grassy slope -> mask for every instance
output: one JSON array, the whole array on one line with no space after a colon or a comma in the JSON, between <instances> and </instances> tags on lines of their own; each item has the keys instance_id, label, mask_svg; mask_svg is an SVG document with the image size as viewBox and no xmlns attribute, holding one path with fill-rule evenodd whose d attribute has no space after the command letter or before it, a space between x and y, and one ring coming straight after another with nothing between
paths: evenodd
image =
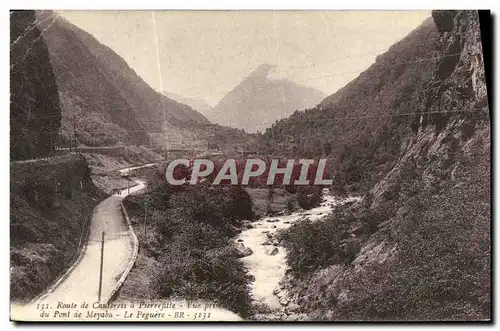
<instances>
[{"instance_id":1,"label":"grassy slope","mask_svg":"<svg viewBox=\"0 0 500 331\"><path fill-rule=\"evenodd\" d=\"M156 144L160 146L170 144L206 147L208 141L219 146L249 143L252 138L245 132L212 124L202 115L188 106L174 101L155 91L141 79L127 63L111 49L97 41L93 36L58 16L51 25L52 19L56 14L50 11L42 11L37 14L41 28L46 30L43 36L48 48L57 83L62 112L61 135L58 145L68 147L75 134L78 144L89 146L107 146L125 144Z\"/></svg>"}]
</instances>

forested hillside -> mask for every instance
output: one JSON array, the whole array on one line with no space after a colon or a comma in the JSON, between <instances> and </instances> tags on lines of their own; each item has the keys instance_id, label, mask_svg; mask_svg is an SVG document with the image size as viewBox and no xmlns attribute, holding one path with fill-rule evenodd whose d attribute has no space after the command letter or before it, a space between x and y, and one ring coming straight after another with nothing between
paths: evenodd
<instances>
[{"instance_id":1,"label":"forested hillside","mask_svg":"<svg viewBox=\"0 0 500 331\"><path fill-rule=\"evenodd\" d=\"M320 148L312 151L313 155L328 155L336 159L337 185L346 184L366 193L360 203L340 208L322 222L302 222L281 234L288 248L287 260L291 268L288 286L294 297L293 309L314 319L339 320L482 320L491 318L490 311L490 125L478 15L476 11L434 11L431 19L379 58L375 64L358 78L314 109L277 124L273 135L280 143L293 138L298 140L297 151L314 146L314 140L305 139L306 135L321 132L327 138ZM269 130L263 138L272 136Z\"/></svg>"},{"instance_id":2,"label":"forested hillside","mask_svg":"<svg viewBox=\"0 0 500 331\"><path fill-rule=\"evenodd\" d=\"M92 146L127 144L169 144L175 138L175 143L194 143L200 139L204 144L213 137L212 131L217 130L205 117L190 107L177 102L155 91L119 56L112 50L98 41L91 35L67 21L52 11L42 11L37 14L39 26L44 30L43 38L47 44L58 85L62 111L61 145L68 145L69 141L75 139L78 144ZM235 130L235 140L244 140L248 137ZM171 133L171 135L165 138L165 133Z\"/></svg>"},{"instance_id":3,"label":"forested hillside","mask_svg":"<svg viewBox=\"0 0 500 331\"><path fill-rule=\"evenodd\" d=\"M59 102L57 86L46 45L35 22L35 11L18 11L10 11L10 138L10 153L11 160L29 159L48 155L54 148L58 130L61 124L61 111Z\"/></svg>"}]
</instances>

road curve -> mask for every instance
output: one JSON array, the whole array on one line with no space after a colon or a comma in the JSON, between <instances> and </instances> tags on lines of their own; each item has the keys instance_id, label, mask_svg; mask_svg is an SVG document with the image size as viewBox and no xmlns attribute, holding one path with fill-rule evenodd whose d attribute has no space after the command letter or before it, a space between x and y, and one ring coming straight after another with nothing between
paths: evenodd
<instances>
[{"instance_id":1,"label":"road curve","mask_svg":"<svg viewBox=\"0 0 500 331\"><path fill-rule=\"evenodd\" d=\"M105 304L108 300L119 279L127 267L133 254L133 247L130 232L121 211L121 202L123 198L146 187L145 182L138 180L134 180L137 185L123 190L99 203L95 208L91 219L88 242L81 252L79 259L57 282L35 301L27 305L18 305L11 302L11 319L19 321L72 321L93 320L122 321L144 321L148 314L157 318L149 318L149 321L157 320L184 321L208 320L213 321L237 321L241 319L238 315L223 308L215 307L206 310L204 305L212 305L203 301L198 301L199 307L187 308L187 304L180 300L168 301L177 303L177 311L188 315L176 315L174 310L166 316L158 319L158 309L153 307L143 308L140 313L137 309L128 309L133 312L133 316L125 318L123 310L110 307L93 308L98 302L99 277L101 250L101 235L105 233L104 242L103 269L101 303ZM58 315L70 311L63 307L72 304L76 304L71 311L68 316ZM106 314L113 315L95 319L96 315L89 316L88 314ZM83 316L77 317L72 314L79 311ZM41 316L42 311L49 311L47 316ZM86 302L89 306L85 308L80 306ZM123 169L122 173L126 173L132 169Z\"/></svg>"},{"instance_id":2,"label":"road curve","mask_svg":"<svg viewBox=\"0 0 500 331\"><path fill-rule=\"evenodd\" d=\"M82 252L82 256L64 280L50 289L36 302L50 303L78 301L94 302L98 300L99 278L102 232L104 232L103 270L101 302L105 302L108 298L117 281L125 269L132 255L133 248L129 231L120 209L120 202L129 193L126 189L117 194L109 197L100 203L94 210L90 225L90 232L87 245ZM144 183L138 181L138 185L130 188L130 193L138 191L145 187Z\"/></svg>"},{"instance_id":3,"label":"road curve","mask_svg":"<svg viewBox=\"0 0 500 331\"><path fill-rule=\"evenodd\" d=\"M92 303L98 301L99 280L101 253L101 239L103 230L105 234L104 239L103 268L101 302L106 302L120 277L126 268L132 256L133 250L130 232L121 212L121 202L123 198L146 187L143 181L136 180L136 185L129 189L123 189L119 193L105 199L95 207L89 226L89 237L86 245L82 250L78 259L62 277L35 301L22 308L36 307L40 303L47 304L54 308L60 303L83 302Z\"/></svg>"}]
</instances>

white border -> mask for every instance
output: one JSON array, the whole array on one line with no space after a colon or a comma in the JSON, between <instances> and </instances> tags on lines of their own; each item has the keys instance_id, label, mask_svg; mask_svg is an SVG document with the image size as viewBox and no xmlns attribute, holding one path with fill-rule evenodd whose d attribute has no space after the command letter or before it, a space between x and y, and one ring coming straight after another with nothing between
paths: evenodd
<instances>
[{"instance_id":1,"label":"white border","mask_svg":"<svg viewBox=\"0 0 500 331\"><path fill-rule=\"evenodd\" d=\"M170 0L158 1L144 0L138 1L122 0L118 1L106 0L74 0L70 2L59 0L48 1L36 0L18 0L16 1L2 1L0 15L0 34L1 42L0 63L5 70L0 78L1 86L2 107L0 124L1 128L0 151L1 158L0 167L2 182L0 186L0 201L1 223L3 227L1 242L2 246L1 253L2 272L1 277L2 291L0 312L1 330L14 329L14 325L8 321L9 303L9 192L9 85L9 53L8 49L9 41L9 16L8 9L171 9L179 10L184 9L215 9L219 10L236 9L302 9L359 10L363 9L390 10L452 9L492 9L493 15L499 13L500 1L484 0L467 1L455 0L421 0L412 2L391 0L363 1L359 0L340 1L324 0L307 0L303 1L291 0L286 1L266 0L209 0L174 1ZM322 326L335 329L363 329L373 327L366 325L356 325L328 324ZM58 329L82 328L91 328L99 331L104 325L86 324L57 326ZM144 327L136 324L130 325L124 324L118 325L114 324L105 327L139 329ZM41 324L36 326L31 324L30 329L39 329L52 330L54 325ZM494 43L498 45L498 15L494 27L495 36ZM316 327L315 325L285 325L286 328L294 329L300 327ZM496 115L493 135L498 137L499 129L497 116ZM401 325L396 326L382 325L378 327L389 327L397 329L405 329L409 326ZM183 326L163 324L155 327L174 328ZM496 193L493 205L498 207L500 200ZM494 155L498 155L500 148L497 141L495 145ZM442 329L454 329L457 325L441 326ZM495 84L495 95L499 95L499 85ZM495 249L495 256L494 266L498 261L498 253ZM256 326L247 324L236 326L246 328ZM495 63L500 58L499 54L496 50ZM498 302L494 314L498 319ZM499 170L499 165L495 162L495 167L492 171ZM498 77L498 65L495 65L496 71L494 76ZM221 327L218 325L204 325L204 327ZM435 327L432 325L422 325L417 327ZM183 328L192 328L197 326L190 325ZM265 325L261 329L267 329L271 326ZM495 181L498 185L498 174ZM492 298L496 298L496 290ZM237 325L227 325L232 328ZM494 279L498 280L498 273ZM489 110L494 111L493 106ZM495 230L499 228L497 223ZM498 288L497 282L494 288Z\"/></svg>"},{"instance_id":2,"label":"white border","mask_svg":"<svg viewBox=\"0 0 500 331\"><path fill-rule=\"evenodd\" d=\"M495 2L491 0L462 1L458 0L421 0L411 3L407 1L387 0L368 1L364 0L335 1L329 0L291 0L287 1L269 0L211 0L213 1L201 0L178 1L170 0L157 1L151 0L134 1L128 0L91 0L87 1L81 0L76 0L69 2L66 0L53 0L49 1L43 0L21 0L17 1L7 1L11 4L6 8L25 9L172 9L178 10L183 9L260 9L316 9L355 10L361 9L366 10L379 10L383 9L390 10L461 9L490 9L495 6Z\"/></svg>"}]
</instances>

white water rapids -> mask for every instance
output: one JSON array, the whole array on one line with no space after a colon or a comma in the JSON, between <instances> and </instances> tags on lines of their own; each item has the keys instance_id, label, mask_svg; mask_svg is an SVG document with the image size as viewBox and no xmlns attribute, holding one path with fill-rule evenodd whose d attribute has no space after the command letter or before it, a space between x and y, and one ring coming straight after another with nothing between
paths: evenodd
<instances>
[{"instance_id":1,"label":"white water rapids","mask_svg":"<svg viewBox=\"0 0 500 331\"><path fill-rule=\"evenodd\" d=\"M270 308L274 310L282 308L282 304L279 297L272 292L280 287L280 281L284 278L287 267L285 259L285 249L281 246L276 246L272 244L265 244L268 239L268 234L273 235L280 229L284 229L288 228L295 222L304 217L315 221L327 216L334 206L340 205L349 202L361 199L357 197L352 197L340 199L331 195L329 191L325 189L323 192L323 200L318 207L284 216L269 216L252 223L253 228L245 230L234 239L238 244L241 243L252 250L253 254L242 258L251 275L255 276L255 281L251 284L253 299L258 302L266 304Z\"/></svg>"}]
</instances>

